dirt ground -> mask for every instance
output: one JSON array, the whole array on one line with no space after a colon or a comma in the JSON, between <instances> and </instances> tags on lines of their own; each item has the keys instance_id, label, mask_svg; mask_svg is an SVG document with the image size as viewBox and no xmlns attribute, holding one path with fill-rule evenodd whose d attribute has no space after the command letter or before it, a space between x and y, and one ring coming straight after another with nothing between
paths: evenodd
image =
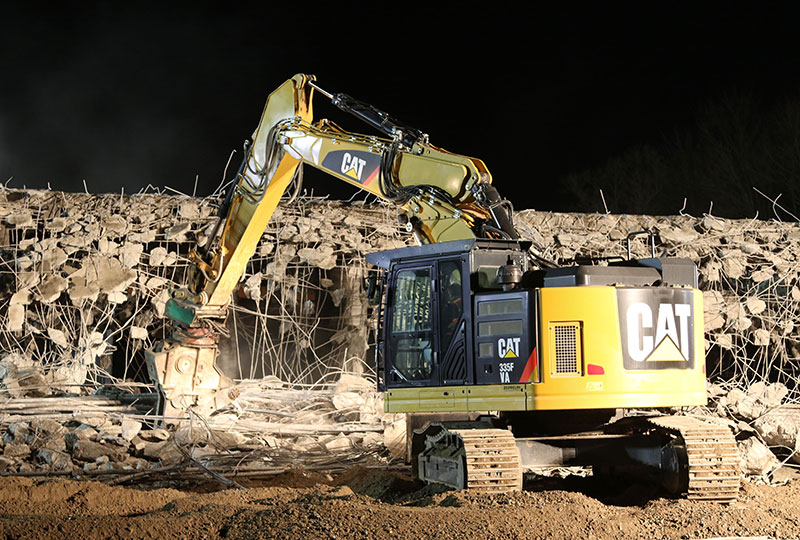
<instances>
[{"instance_id":1,"label":"dirt ground","mask_svg":"<svg viewBox=\"0 0 800 540\"><path fill-rule=\"evenodd\" d=\"M745 484L739 501L730 505L671 499L651 486L619 482L616 486L590 478L542 479L527 482L526 491L510 495L491 496L441 490L426 486L400 473L357 468L335 477L297 471L262 479L238 480L246 489L218 489L216 484L196 485L188 489L158 488L138 489L106 485L100 482L10 477L0 478L0 539L54 539L71 538L104 539L152 538L205 539L418 539L615 538L670 539L738 537L800 538L800 481L777 487Z\"/></svg>"}]
</instances>

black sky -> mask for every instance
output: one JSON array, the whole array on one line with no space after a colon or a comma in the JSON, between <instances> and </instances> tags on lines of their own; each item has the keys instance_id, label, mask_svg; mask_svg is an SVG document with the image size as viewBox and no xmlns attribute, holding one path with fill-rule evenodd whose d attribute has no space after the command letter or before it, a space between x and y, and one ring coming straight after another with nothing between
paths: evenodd
<instances>
[{"instance_id":1,"label":"black sky","mask_svg":"<svg viewBox=\"0 0 800 540\"><path fill-rule=\"evenodd\" d=\"M254 130L267 94L295 72L315 73L322 88L354 95L429 133L434 145L483 159L493 174L497 188L519 208L569 210L569 201L559 181L567 174L599 166L634 144L655 144L673 132L691 129L698 111L710 102L730 94L747 93L769 103L800 95L798 15L792 4L680 3L559 3L557 8L532 3L486 2L469 10L461 4L404 3L393 9L352 3L234 3L207 6L167 3L151 10L105 4L55 7L30 5L2 8L0 35L0 182L12 177L10 187L46 187L70 191L83 190L83 179L91 192L136 192L148 184L191 192L198 176L198 195L208 194L220 183L228 157ZM306 183L316 193L348 198L354 191L319 174ZM317 96L317 117L328 116L353 132L369 129L327 105Z\"/></svg>"}]
</instances>

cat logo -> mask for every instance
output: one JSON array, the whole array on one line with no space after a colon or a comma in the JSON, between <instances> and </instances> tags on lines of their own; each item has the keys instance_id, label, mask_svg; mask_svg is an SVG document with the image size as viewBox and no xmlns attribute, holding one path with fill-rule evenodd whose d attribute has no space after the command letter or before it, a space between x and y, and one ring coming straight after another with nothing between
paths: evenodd
<instances>
[{"instance_id":1,"label":"cat logo","mask_svg":"<svg viewBox=\"0 0 800 540\"><path fill-rule=\"evenodd\" d=\"M665 288L630 288L617 290L622 351L624 368L630 370L671 369L691 369L695 365L694 292L689 289Z\"/></svg>"},{"instance_id":2,"label":"cat logo","mask_svg":"<svg viewBox=\"0 0 800 540\"><path fill-rule=\"evenodd\" d=\"M690 304L659 304L654 326L653 312L648 304L640 302L634 302L628 306L626 318L627 322L627 338L628 353L635 362L654 361L672 361L685 362L689 356L689 327L688 320L691 313Z\"/></svg>"},{"instance_id":3,"label":"cat logo","mask_svg":"<svg viewBox=\"0 0 800 540\"><path fill-rule=\"evenodd\" d=\"M379 175L382 159L381 155L365 151L351 150L336 150L330 152L324 157L321 166L336 175L343 175L354 182L364 186L369 186Z\"/></svg>"},{"instance_id":4,"label":"cat logo","mask_svg":"<svg viewBox=\"0 0 800 540\"><path fill-rule=\"evenodd\" d=\"M498 338L498 354L503 358L519 358L520 337L514 338Z\"/></svg>"},{"instance_id":5,"label":"cat logo","mask_svg":"<svg viewBox=\"0 0 800 540\"><path fill-rule=\"evenodd\" d=\"M362 175L366 161L358 157L353 156L348 152L344 152L343 154L341 166L341 172L357 181L361 182Z\"/></svg>"}]
</instances>

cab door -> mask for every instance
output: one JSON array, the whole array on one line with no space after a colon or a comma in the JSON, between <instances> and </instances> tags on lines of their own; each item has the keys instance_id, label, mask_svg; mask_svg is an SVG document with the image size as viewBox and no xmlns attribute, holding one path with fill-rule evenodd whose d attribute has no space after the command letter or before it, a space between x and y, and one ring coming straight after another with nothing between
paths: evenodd
<instances>
[{"instance_id":1,"label":"cab door","mask_svg":"<svg viewBox=\"0 0 800 540\"><path fill-rule=\"evenodd\" d=\"M434 386L439 384L438 360L439 352L439 345L435 329L434 295L435 287L435 269L433 264L397 267L391 278L390 288L387 300L385 340L387 387Z\"/></svg>"},{"instance_id":2,"label":"cab door","mask_svg":"<svg viewBox=\"0 0 800 540\"><path fill-rule=\"evenodd\" d=\"M468 384L472 379L472 358L470 354L470 307L469 280L464 278L466 258L449 259L428 261L396 267L392 273L387 302L385 326L385 370L388 387L433 386Z\"/></svg>"}]
</instances>

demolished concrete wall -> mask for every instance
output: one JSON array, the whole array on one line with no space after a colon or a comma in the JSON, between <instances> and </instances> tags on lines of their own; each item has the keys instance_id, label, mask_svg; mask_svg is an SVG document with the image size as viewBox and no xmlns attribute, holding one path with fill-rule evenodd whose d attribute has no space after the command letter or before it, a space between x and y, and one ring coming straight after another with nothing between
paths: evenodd
<instances>
[{"instance_id":1,"label":"demolished concrete wall","mask_svg":"<svg viewBox=\"0 0 800 540\"><path fill-rule=\"evenodd\" d=\"M170 289L183 286L188 266L187 254L198 244L202 244L214 220L219 200L148 194L130 196L71 194L47 191L4 191L0 195L0 315L0 345L5 357L8 384L41 389L124 380L146 381L142 351L167 335L164 308ZM286 381L310 384L335 371L362 371L368 337L366 305L361 288L367 250L404 246L388 208L336 203L315 199L302 199L291 206L278 208L254 255L236 297L229 322L230 338L222 342L221 364L235 379L275 375Z\"/></svg>"},{"instance_id":2,"label":"demolished concrete wall","mask_svg":"<svg viewBox=\"0 0 800 540\"><path fill-rule=\"evenodd\" d=\"M0 191L0 346L4 358L0 366L8 392L48 391L83 384L96 385L115 380L144 381L143 350L167 334L163 310L169 289L180 286L186 276L188 251L208 235L219 200L158 194L118 195L67 194L58 191ZM367 252L411 244L411 239L397 225L394 206L350 204L314 198L301 198L295 203L279 207L260 243L237 292L229 326L231 338L223 344L222 366L235 379L272 375L289 382L312 383L339 371L369 371L371 362L366 353L375 321L370 321L362 287ZM657 217L590 214L560 214L527 210L516 213L516 225L538 255L560 263L582 257L624 256L626 235L647 228L659 235L659 252L692 259L700 263L700 286L704 293L709 375L745 387L760 381L782 382L795 394L799 351L797 326L800 296L797 274L800 227L793 223L684 216ZM649 247L642 241L632 243L634 256L649 256Z\"/></svg>"}]
</instances>

